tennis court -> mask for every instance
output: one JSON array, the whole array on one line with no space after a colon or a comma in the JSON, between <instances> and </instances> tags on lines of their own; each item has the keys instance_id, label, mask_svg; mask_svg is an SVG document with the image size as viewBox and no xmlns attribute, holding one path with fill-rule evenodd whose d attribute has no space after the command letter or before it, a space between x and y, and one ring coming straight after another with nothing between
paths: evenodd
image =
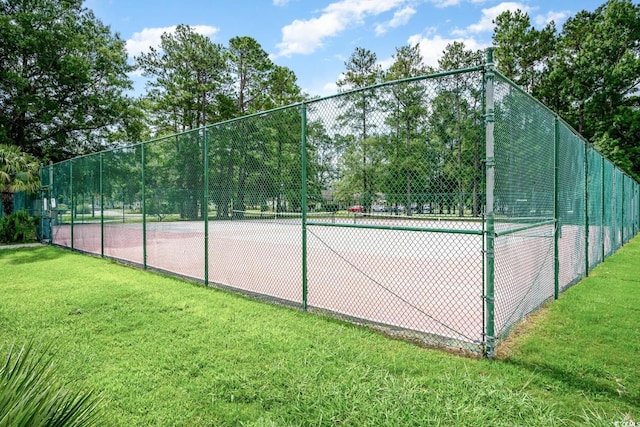
<instances>
[{"instance_id":1,"label":"tennis court","mask_svg":"<svg viewBox=\"0 0 640 427\"><path fill-rule=\"evenodd\" d=\"M471 342L481 340L483 327L482 235L476 234L452 234L369 228L338 227L331 219L325 219L326 225L307 225L307 256L308 306L365 321ZM208 282L302 305L302 229L300 219L284 219L274 220L208 221ZM146 267L205 281L204 222L150 222L146 224ZM70 225L53 226L55 244L95 254L101 254L144 266L143 223L104 223L104 248L101 247L101 223L74 224L73 245ZM439 221L411 221L412 227L438 228L461 227L461 222ZM359 225L381 226L398 225L398 219L376 219L358 218ZM464 223L465 226L479 227L481 223Z\"/></svg>"},{"instance_id":2,"label":"tennis court","mask_svg":"<svg viewBox=\"0 0 640 427\"><path fill-rule=\"evenodd\" d=\"M351 321L375 324L390 333L434 344L466 348L492 356L495 345L519 320L579 280L638 232L640 225L640 185L607 160L556 115L495 70L489 50L485 65L369 87L250 115L142 143L83 156L43 168L43 178L52 207L52 243L225 287L263 299L334 314Z\"/></svg>"},{"instance_id":3,"label":"tennis court","mask_svg":"<svg viewBox=\"0 0 640 427\"><path fill-rule=\"evenodd\" d=\"M310 218L307 227L307 304L310 309L320 309L358 321L381 325L420 337L432 339L436 336L455 342L479 345L484 334L483 239L480 222L436 220L418 220L402 221L397 218L354 217L352 218ZM70 225L54 226L54 244L109 257L205 282L205 273L211 286L221 286L302 307L304 279L301 266L303 262L302 227L300 218L257 218L232 221L208 221L208 268L205 269L205 229L203 221L148 222L143 234L143 223L108 222L104 224L104 249L101 245L101 223L74 223L74 237L72 246ZM496 296L501 302L497 309L496 323L499 327L510 324L524 312L529 312L553 293L553 226L546 225L502 239L496 249L498 256L497 271L516 271L522 285L518 290L513 288L514 275L504 275L505 281L496 283ZM561 263L573 266L570 248L575 244L576 230L566 226L562 240ZM537 252L538 258L518 256L516 249L526 244L528 253ZM567 268L567 281L576 273ZM399 223L406 227L408 222L412 229L401 229ZM146 234L146 261L144 238Z\"/></svg>"}]
</instances>

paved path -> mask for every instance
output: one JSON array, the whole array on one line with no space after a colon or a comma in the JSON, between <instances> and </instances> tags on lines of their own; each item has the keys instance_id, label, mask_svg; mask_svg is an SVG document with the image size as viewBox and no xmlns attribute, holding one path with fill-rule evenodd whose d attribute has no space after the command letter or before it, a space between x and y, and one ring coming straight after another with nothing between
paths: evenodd
<instances>
[{"instance_id":1,"label":"paved path","mask_svg":"<svg viewBox=\"0 0 640 427\"><path fill-rule=\"evenodd\" d=\"M0 250L7 249L16 249L21 248L36 247L43 246L43 244L41 243L23 243L21 244L1 245L0 246Z\"/></svg>"}]
</instances>

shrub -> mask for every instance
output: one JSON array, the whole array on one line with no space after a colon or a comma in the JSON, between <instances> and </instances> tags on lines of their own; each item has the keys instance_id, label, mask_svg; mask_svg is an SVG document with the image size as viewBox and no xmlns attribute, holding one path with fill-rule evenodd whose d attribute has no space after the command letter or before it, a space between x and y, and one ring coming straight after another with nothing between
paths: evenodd
<instances>
[{"instance_id":1,"label":"shrub","mask_svg":"<svg viewBox=\"0 0 640 427\"><path fill-rule=\"evenodd\" d=\"M90 214L94 211L93 210L92 205L88 204L81 204L76 207L76 215L83 214L83 215Z\"/></svg>"},{"instance_id":2,"label":"shrub","mask_svg":"<svg viewBox=\"0 0 640 427\"><path fill-rule=\"evenodd\" d=\"M0 243L15 243L36 240L36 219L29 216L27 212L23 210L4 217L0 218Z\"/></svg>"}]
</instances>

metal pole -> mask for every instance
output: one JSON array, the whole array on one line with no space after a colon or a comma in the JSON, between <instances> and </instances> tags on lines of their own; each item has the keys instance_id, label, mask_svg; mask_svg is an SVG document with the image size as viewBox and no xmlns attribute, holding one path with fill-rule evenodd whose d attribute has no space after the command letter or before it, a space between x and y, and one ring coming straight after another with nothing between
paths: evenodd
<instances>
[{"instance_id":1,"label":"metal pole","mask_svg":"<svg viewBox=\"0 0 640 427\"><path fill-rule=\"evenodd\" d=\"M560 212L559 204L560 200L559 191L559 131L559 118L557 114L554 117L554 217L555 221L554 240L554 299L558 299L559 295L559 238L561 233Z\"/></svg>"},{"instance_id":2,"label":"metal pole","mask_svg":"<svg viewBox=\"0 0 640 427\"><path fill-rule=\"evenodd\" d=\"M99 157L99 187L100 195L101 217L101 257L104 257L104 203L103 180L103 152L100 152Z\"/></svg>"},{"instance_id":3,"label":"metal pole","mask_svg":"<svg viewBox=\"0 0 640 427\"><path fill-rule=\"evenodd\" d=\"M54 162L50 161L49 166L49 212L48 216L49 220L49 226L50 244L54 244L54 235L53 231L54 219L53 215L55 215L55 209L53 205L53 200L55 196L54 185L53 163Z\"/></svg>"},{"instance_id":4,"label":"metal pole","mask_svg":"<svg viewBox=\"0 0 640 427\"><path fill-rule=\"evenodd\" d=\"M145 144L141 144L141 184L142 212L142 216L143 226L142 230L143 234L143 269L147 269L147 235L146 212L146 201L145 162Z\"/></svg>"},{"instance_id":5,"label":"metal pole","mask_svg":"<svg viewBox=\"0 0 640 427\"><path fill-rule=\"evenodd\" d=\"M486 231L486 199L482 209L481 234L482 256L481 260L482 266L481 276L483 279L482 290L484 296L484 280L486 272L486 264L485 260L486 248L486 239L484 238ZM486 308L483 300L482 303L482 334L483 340L487 333L486 328ZM486 98L484 95L486 92L486 79L483 78L481 90L483 95L481 101L481 111L486 112ZM482 135L486 135L486 121L482 121ZM486 186L486 168L481 172L483 173L482 177ZM433 212L435 209L435 205L432 210Z\"/></svg>"},{"instance_id":6,"label":"metal pole","mask_svg":"<svg viewBox=\"0 0 640 427\"><path fill-rule=\"evenodd\" d=\"M303 310L307 311L308 301L307 261L307 176L306 153L306 104L302 102L301 109L301 160L302 164L301 183L301 199L302 221L302 298Z\"/></svg>"},{"instance_id":7,"label":"metal pole","mask_svg":"<svg viewBox=\"0 0 640 427\"><path fill-rule=\"evenodd\" d=\"M622 211L620 214L622 217L622 223L620 226L620 230L622 234L621 246L625 244L627 242L625 239L625 229L627 228L627 224L624 222L625 200L624 202L625 196L625 191L624 191L626 186L624 182L627 177L623 173L622 178L622 202L620 206L622 206Z\"/></svg>"},{"instance_id":8,"label":"metal pole","mask_svg":"<svg viewBox=\"0 0 640 427\"><path fill-rule=\"evenodd\" d=\"M611 196L612 202L611 225L611 230L610 237L611 247L610 254L616 251L617 239L617 184L616 169L612 164L611 169L612 169L611 174L612 185Z\"/></svg>"},{"instance_id":9,"label":"metal pole","mask_svg":"<svg viewBox=\"0 0 640 427\"><path fill-rule=\"evenodd\" d=\"M495 307L494 302L495 280L495 269L494 250L495 246L494 199L495 172L494 164L494 79L493 48L488 48L485 67L485 96L486 100L485 107L485 119L486 157L485 161L486 175L486 220L487 224L485 234L486 247L485 260L485 291L486 317L485 356L491 359L494 355L495 343Z\"/></svg>"},{"instance_id":10,"label":"metal pole","mask_svg":"<svg viewBox=\"0 0 640 427\"><path fill-rule=\"evenodd\" d=\"M604 262L605 256L605 241L604 243L605 235L605 201L604 203L605 195L605 163L604 159L600 154L601 168L601 204L600 208L601 214L601 262Z\"/></svg>"},{"instance_id":11,"label":"metal pole","mask_svg":"<svg viewBox=\"0 0 640 427\"><path fill-rule=\"evenodd\" d=\"M73 189L73 159L69 160L70 182L70 187L71 209L70 208L71 215L71 249L74 249L74 227L75 205L75 201Z\"/></svg>"},{"instance_id":12,"label":"metal pole","mask_svg":"<svg viewBox=\"0 0 640 427\"><path fill-rule=\"evenodd\" d=\"M204 184L203 192L204 226L204 282L205 286L208 286L209 262L209 226L208 213L209 191L209 180L208 171L209 167L208 162L208 144L207 129L205 125L203 130L204 134L203 136L204 142L203 150Z\"/></svg>"},{"instance_id":13,"label":"metal pole","mask_svg":"<svg viewBox=\"0 0 640 427\"><path fill-rule=\"evenodd\" d=\"M588 185L589 187L588 172L588 163L589 146L587 142L584 142L584 214L585 236L584 240L585 244L585 276L588 277L589 275L589 270L590 266L589 261L589 192Z\"/></svg>"}]
</instances>

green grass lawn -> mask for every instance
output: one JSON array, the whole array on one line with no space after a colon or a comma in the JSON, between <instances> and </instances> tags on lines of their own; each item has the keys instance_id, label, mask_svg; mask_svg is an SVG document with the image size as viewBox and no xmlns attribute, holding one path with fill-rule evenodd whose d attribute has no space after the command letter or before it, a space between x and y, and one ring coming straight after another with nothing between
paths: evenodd
<instances>
[{"instance_id":1,"label":"green grass lawn","mask_svg":"<svg viewBox=\"0 0 640 427\"><path fill-rule=\"evenodd\" d=\"M322 425L333 426L401 426L450 425L489 426L582 425L627 426L640 424L640 238L635 239L553 303L525 321L499 350L495 361L471 359L395 340L368 329L282 307L270 305L224 292L51 247L0 250L0 354L5 355L11 343L22 344L32 340L55 343L57 371L76 387L93 387L103 395L101 409L106 426L201 426L223 425L256 426Z\"/></svg>"}]
</instances>

